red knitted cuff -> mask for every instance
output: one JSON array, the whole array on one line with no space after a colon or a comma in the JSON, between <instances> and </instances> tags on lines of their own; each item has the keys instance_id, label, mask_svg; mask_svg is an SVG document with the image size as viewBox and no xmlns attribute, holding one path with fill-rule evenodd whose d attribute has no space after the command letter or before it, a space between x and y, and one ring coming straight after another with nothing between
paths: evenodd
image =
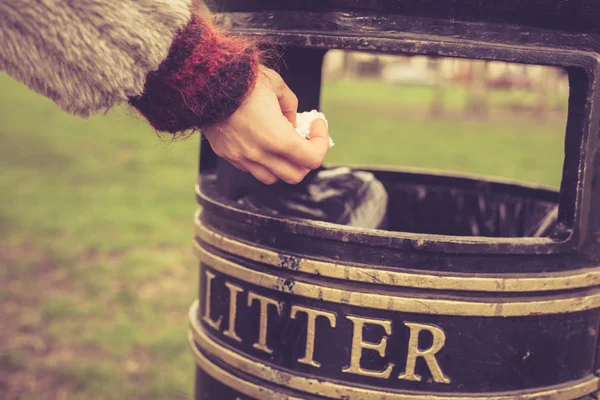
<instances>
[{"instance_id":1,"label":"red knitted cuff","mask_svg":"<svg viewBox=\"0 0 600 400\"><path fill-rule=\"evenodd\" d=\"M240 106L248 92L253 88L257 75L259 63L259 52L256 46L249 40L224 35L215 27L195 16L190 23L179 32L172 45L167 58L157 70L148 74L143 95L129 99L129 103L139 111L156 130L174 133L201 128L226 119Z\"/></svg>"}]
</instances>

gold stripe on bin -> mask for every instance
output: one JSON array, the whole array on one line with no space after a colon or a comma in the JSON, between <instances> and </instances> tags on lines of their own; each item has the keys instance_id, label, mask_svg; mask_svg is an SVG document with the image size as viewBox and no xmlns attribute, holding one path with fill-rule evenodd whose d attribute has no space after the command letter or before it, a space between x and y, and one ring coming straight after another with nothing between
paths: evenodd
<instances>
[{"instance_id":1,"label":"gold stripe on bin","mask_svg":"<svg viewBox=\"0 0 600 400\"><path fill-rule=\"evenodd\" d=\"M321 301L367 308L399 312L405 312L425 314L482 317L511 317L571 313L593 309L600 307L600 291L584 294L571 294L567 296L548 297L532 300L481 301L459 300L444 298L409 297L344 290L333 287L311 284L300 281L294 281L290 282L285 278L250 269L211 253L200 246L195 246L194 250L199 260L214 270L247 283L267 289L274 290Z\"/></svg>"},{"instance_id":2,"label":"gold stripe on bin","mask_svg":"<svg viewBox=\"0 0 600 400\"><path fill-rule=\"evenodd\" d=\"M600 285L600 268L590 268L558 273L530 274L513 274L509 276L467 276L449 275L392 271L384 267L374 268L353 266L310 259L294 256L294 271L320 276L351 281L396 286L430 289L494 292L528 292L562 290L591 287ZM250 260L285 269L285 260L277 252L251 245L229 238L210 229L201 223L196 216L195 231L198 238L210 245L222 251L243 257Z\"/></svg>"},{"instance_id":3,"label":"gold stripe on bin","mask_svg":"<svg viewBox=\"0 0 600 400\"><path fill-rule=\"evenodd\" d=\"M234 369L266 381L308 394L322 396L335 399L344 398L355 400L369 400L373 399L390 400L412 400L416 398L426 400L518 400L539 399L568 400L581 397L591 393L599 388L599 378L593 376L572 383L543 388L533 391L520 391L496 393L483 393L469 396L465 394L447 395L422 392L403 393L385 392L373 389L368 389L328 382L320 378L314 379L286 372L247 358L215 342L206 335L197 319L198 311L198 300L192 306L189 311L190 325L190 345L197 363L204 370L216 379L222 380L212 374L217 367L208 361L196 347L196 343L204 351L223 362ZM249 394L239 387L248 384L234 377L237 391ZM277 399L282 397L259 397L252 395L257 398ZM222 382L231 386L230 382Z\"/></svg>"},{"instance_id":4,"label":"gold stripe on bin","mask_svg":"<svg viewBox=\"0 0 600 400\"><path fill-rule=\"evenodd\" d=\"M254 384L250 382L244 381L221 368L210 361L196 348L191 331L188 336L189 345L196 363L200 368L214 379L231 388L250 397L259 400L304 400L304 399L283 394Z\"/></svg>"}]
</instances>

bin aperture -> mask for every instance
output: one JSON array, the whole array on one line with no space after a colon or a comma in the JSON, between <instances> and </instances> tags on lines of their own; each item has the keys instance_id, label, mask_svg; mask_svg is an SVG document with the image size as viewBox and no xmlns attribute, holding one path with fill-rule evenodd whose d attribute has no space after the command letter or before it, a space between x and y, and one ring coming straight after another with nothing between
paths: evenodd
<instances>
[{"instance_id":1,"label":"bin aperture","mask_svg":"<svg viewBox=\"0 0 600 400\"><path fill-rule=\"evenodd\" d=\"M369 165L425 168L499 177L559 188L562 169L569 91L568 73L563 68L448 57L435 57L331 50L326 53L323 68L322 108L330 117L333 130L342 133L344 147L330 152L327 161L336 164Z\"/></svg>"},{"instance_id":2,"label":"bin aperture","mask_svg":"<svg viewBox=\"0 0 600 400\"><path fill-rule=\"evenodd\" d=\"M525 149L532 164L522 168L541 169L534 164L537 158L555 158L554 185L559 186L562 167L568 93L568 77L566 71L553 67L494 62L487 73L489 80L484 82L491 93L488 116L474 116L469 113L470 81L478 79L474 74L477 60L423 57L387 56L379 61L380 53L336 52L325 56L324 71L323 109L333 117L332 131L342 134L342 146L334 150L334 162L344 160L357 166L345 153L367 152L372 155L370 166L441 167L448 165L435 160L441 156L451 160L453 152L452 139L458 145L468 140L461 136L460 124L467 128L475 122L479 122L477 135L488 141L492 139L485 130L503 120L517 118L528 124L520 128L519 134L511 133L512 143L502 136L503 147L487 147L488 152L509 154L524 147L522 138L536 121L540 121L539 99L527 104L536 108L517 113L498 101L499 95L507 99L506 90L520 90L513 98L526 94L539 97L548 95L532 92L550 78L559 80L563 90L554 97L560 110L547 110L555 127L545 124L546 135L556 137L550 155L547 148L539 149L534 146ZM391 197L389 204L387 230L405 232L462 236L501 237L546 237L554 233L564 237L566 228L558 222L558 195L551 189L541 186L536 190L515 190L518 186L486 184L479 178L476 185L453 187L442 179L435 182L421 174L413 176L399 173L382 178ZM419 94L433 95L438 79L444 79L452 97L462 93L464 104L455 104L440 112L447 115L430 115L429 104L416 111L422 114L406 129L405 124L415 112L414 106L410 101L394 102L394 96L402 96L404 87L421 85ZM255 189L249 191L253 200L245 200L243 186L254 180L249 174L238 173L232 168L223 167L220 172L227 172L221 182L232 182L239 190L231 196L237 206L258 203L258 206L242 207L249 211L261 213L260 198L284 198L299 189L282 185L280 191L255 182ZM454 130L459 133L443 132L446 146L441 150L443 154L432 153L435 143L417 139L425 134L419 128L428 124L432 118L445 122L430 129L443 129L449 125L459 125ZM425 73L415 77L402 77L396 69L406 69L408 64L420 64ZM476 166L496 175L503 175L502 168L512 168L512 157L508 156L505 164L493 169L481 162ZM385 110L372 93L364 92L375 87L386 92L377 94L392 102ZM485 149L477 148L481 141L456 156L469 159ZM381 126L381 119L390 121L383 134L375 135L371 126ZM425 160L416 165L402 158L407 154L420 156ZM538 67L537 75L516 75L524 69ZM434 67L445 66L443 71L427 71L432 60L436 60ZM306 213L306 218L324 221L328 219ZM283 217L298 217L298 213L289 210ZM394 108L400 116L393 120L389 114ZM393 150L409 145L409 151L399 152ZM273 206L265 202L262 208L272 210ZM356 93L350 93L346 87L356 87ZM483 174L481 170L471 168L469 172ZM309 176L302 185L311 185ZM311 208L311 203L305 203L305 208Z\"/></svg>"},{"instance_id":3,"label":"bin aperture","mask_svg":"<svg viewBox=\"0 0 600 400\"><path fill-rule=\"evenodd\" d=\"M399 173L393 180L384 183L391 192L388 213L391 221L385 228L391 231L460 236L489 237L551 237L561 242L571 235L575 218L576 186L581 163L581 152L585 146L582 125L585 121L585 104L589 91L587 73L583 67L551 64L542 57L537 63L525 64L515 64L513 55L506 64L510 66L534 66L565 72L554 76L569 82L568 105L562 104L568 111L565 122L558 119L555 124L566 129L564 149L555 148L556 165L564 158L560 195L553 192L552 186L537 184L511 184L503 185L504 179L496 180L498 184L472 184L467 191L457 188L449 188L440 180L441 186L429 186L430 181L416 182L411 178L404 184ZM326 53L319 49L302 48L289 51L281 50L284 61L277 67L288 80L290 86L299 93L300 108L318 108L320 100L319 92L323 59ZM238 201L246 192L262 192L267 188L247 173L240 172L220 160L219 176L220 193L225 195L224 201ZM215 155L209 149L205 149L208 153L205 162L214 164ZM399 123L390 136L402 137L402 127ZM493 179L470 176L476 182L493 181ZM385 147L387 143L373 141L371 147ZM404 132L405 136L418 136L419 132ZM397 161L385 165L402 164L402 160L399 156ZM378 116L371 113L370 117L374 122ZM335 107L335 101L330 101L327 105ZM422 155L428 152L423 145ZM525 190L514 190L519 185ZM475 60L462 58L462 62ZM536 148L527 150L535 154ZM340 152L345 150L339 147L335 150ZM552 181L557 185L559 178ZM372 153L372 148L364 148Z\"/></svg>"}]
</instances>

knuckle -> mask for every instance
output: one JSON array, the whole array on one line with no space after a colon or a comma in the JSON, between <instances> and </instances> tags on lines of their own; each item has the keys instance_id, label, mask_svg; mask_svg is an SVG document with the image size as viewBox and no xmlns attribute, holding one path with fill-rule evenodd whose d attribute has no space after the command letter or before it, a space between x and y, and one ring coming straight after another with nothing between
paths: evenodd
<instances>
[{"instance_id":1,"label":"knuckle","mask_svg":"<svg viewBox=\"0 0 600 400\"><path fill-rule=\"evenodd\" d=\"M277 80L282 80L281 76L273 69L269 68L266 68L266 72L267 74L270 78L279 81Z\"/></svg>"},{"instance_id":2,"label":"knuckle","mask_svg":"<svg viewBox=\"0 0 600 400\"><path fill-rule=\"evenodd\" d=\"M227 159L233 162L237 163L241 162L244 158L242 154L239 150L230 150L226 156Z\"/></svg>"},{"instance_id":3,"label":"knuckle","mask_svg":"<svg viewBox=\"0 0 600 400\"><path fill-rule=\"evenodd\" d=\"M286 182L290 184L297 184L301 182L307 174L302 171L296 171L286 179Z\"/></svg>"},{"instance_id":4,"label":"knuckle","mask_svg":"<svg viewBox=\"0 0 600 400\"><path fill-rule=\"evenodd\" d=\"M308 167L312 170L319 168L321 166L324 159L325 158L315 155L313 156L311 156L307 161Z\"/></svg>"},{"instance_id":5,"label":"knuckle","mask_svg":"<svg viewBox=\"0 0 600 400\"><path fill-rule=\"evenodd\" d=\"M279 75L273 70L265 67L261 71L271 84L275 86L279 84L279 82L278 78L281 79Z\"/></svg>"},{"instance_id":6,"label":"knuckle","mask_svg":"<svg viewBox=\"0 0 600 400\"><path fill-rule=\"evenodd\" d=\"M267 140L266 147L270 152L279 153L283 152L285 150L285 146L282 142L281 140L276 139L272 139L268 141Z\"/></svg>"},{"instance_id":7,"label":"knuckle","mask_svg":"<svg viewBox=\"0 0 600 400\"><path fill-rule=\"evenodd\" d=\"M244 151L244 153L245 157L250 160L253 161L259 161L262 157L263 153L262 152L259 148L252 147L248 148Z\"/></svg>"},{"instance_id":8,"label":"knuckle","mask_svg":"<svg viewBox=\"0 0 600 400\"><path fill-rule=\"evenodd\" d=\"M263 177L260 179L263 183L267 185L271 185L277 182L277 178L273 176L268 176L270 177Z\"/></svg>"},{"instance_id":9,"label":"knuckle","mask_svg":"<svg viewBox=\"0 0 600 400\"><path fill-rule=\"evenodd\" d=\"M276 75L276 73L273 69L266 67L264 67L263 72L267 75L271 77L275 75Z\"/></svg>"},{"instance_id":10,"label":"knuckle","mask_svg":"<svg viewBox=\"0 0 600 400\"><path fill-rule=\"evenodd\" d=\"M223 149L219 146L212 146L213 152L218 156L222 158L225 158L225 155Z\"/></svg>"}]
</instances>

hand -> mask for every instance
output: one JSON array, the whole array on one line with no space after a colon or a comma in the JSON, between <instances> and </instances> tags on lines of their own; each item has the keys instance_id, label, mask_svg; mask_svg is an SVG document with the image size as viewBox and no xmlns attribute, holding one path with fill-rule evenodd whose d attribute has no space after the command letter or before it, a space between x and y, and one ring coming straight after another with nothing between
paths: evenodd
<instances>
[{"instance_id":1,"label":"hand","mask_svg":"<svg viewBox=\"0 0 600 400\"><path fill-rule=\"evenodd\" d=\"M256 178L266 184L273 184L279 179L291 184L300 183L310 170L318 168L322 164L329 148L328 128L324 120L316 120L311 127L310 140L302 139L294 129L298 104L297 98L276 72L265 67L261 67L254 89L240 108L225 121L202 130L215 153L241 170L250 172Z\"/></svg>"}]
</instances>

